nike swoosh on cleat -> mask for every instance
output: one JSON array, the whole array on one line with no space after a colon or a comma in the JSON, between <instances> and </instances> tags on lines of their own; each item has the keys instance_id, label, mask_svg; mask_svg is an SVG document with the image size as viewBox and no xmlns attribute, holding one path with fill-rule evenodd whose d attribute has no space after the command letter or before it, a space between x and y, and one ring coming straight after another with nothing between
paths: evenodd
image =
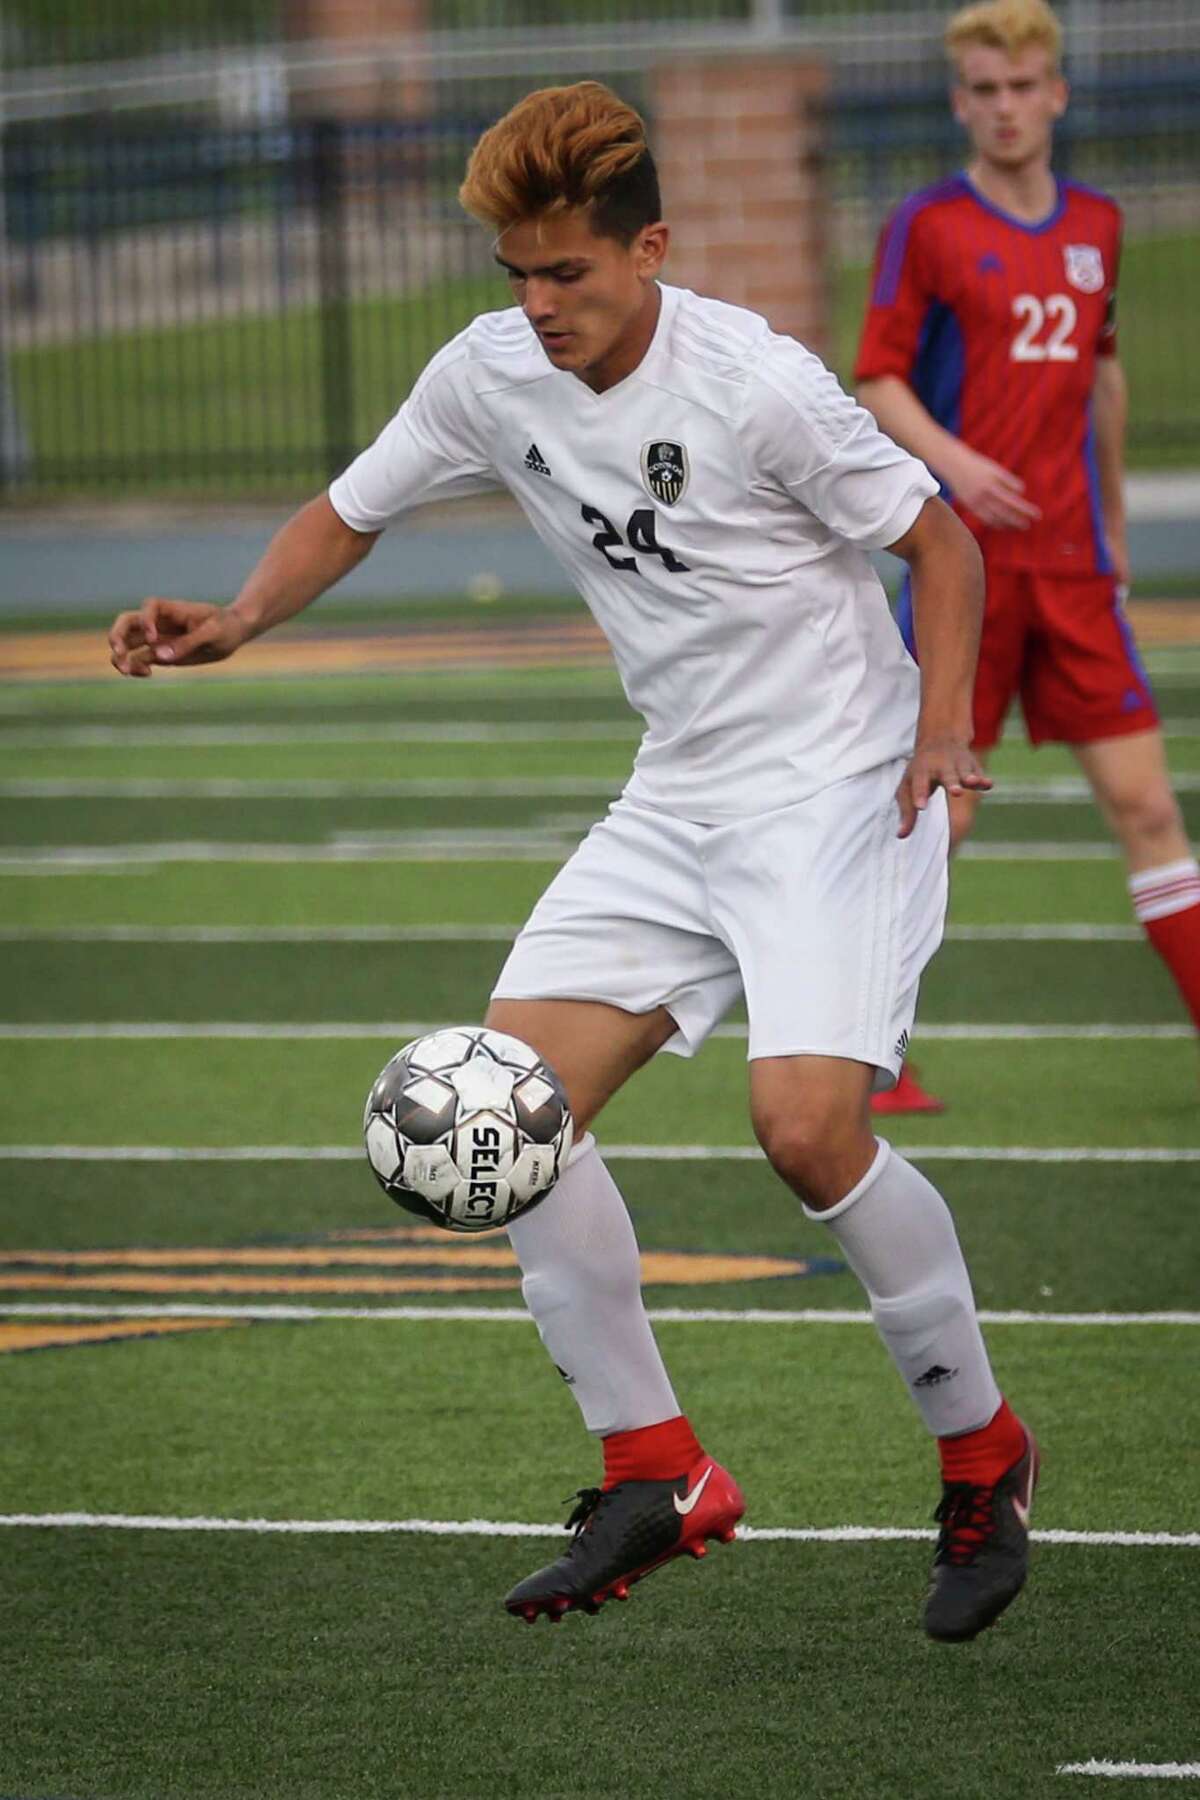
<instances>
[{"instance_id":1,"label":"nike swoosh on cleat","mask_svg":"<svg viewBox=\"0 0 1200 1800\"><path fill-rule=\"evenodd\" d=\"M1031 1466L1025 1494L1021 1499L1014 1495L1012 1501L1013 1510L1021 1526L1028 1532L1031 1511L1034 1494L1035 1476L1035 1469Z\"/></svg>"},{"instance_id":2,"label":"nike swoosh on cleat","mask_svg":"<svg viewBox=\"0 0 1200 1800\"><path fill-rule=\"evenodd\" d=\"M682 1516L689 1515L698 1502L713 1471L714 1465L710 1464L696 1485L686 1497L682 1499L676 1493L673 1497L675 1509Z\"/></svg>"}]
</instances>

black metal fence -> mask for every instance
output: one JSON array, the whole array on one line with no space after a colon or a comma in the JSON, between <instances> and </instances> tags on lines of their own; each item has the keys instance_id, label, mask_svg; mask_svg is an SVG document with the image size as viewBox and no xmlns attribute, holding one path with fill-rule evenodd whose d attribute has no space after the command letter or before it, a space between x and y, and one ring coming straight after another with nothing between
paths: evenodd
<instances>
[{"instance_id":1,"label":"black metal fence","mask_svg":"<svg viewBox=\"0 0 1200 1800\"><path fill-rule=\"evenodd\" d=\"M458 211L455 192L471 144L493 116L535 80L514 73L431 80L412 118L291 117L222 125L209 109L145 106L102 118L88 112L15 122L4 136L1 180L5 264L0 297L0 491L10 502L73 494L291 495L321 484L379 429L434 349L478 311L509 303L484 234ZM1061 167L1118 195L1128 216L1121 333L1133 396L1131 458L1144 466L1200 461L1200 338L1192 321L1192 298L1200 289L1200 54L1118 66L1077 87L1058 141ZM898 84L861 64L838 69L827 123L834 206L832 360L846 370L852 357L874 236L886 212L904 193L958 165L962 147L936 66ZM644 80L635 66L611 77L638 104ZM595 71L555 69L552 79Z\"/></svg>"}]
</instances>

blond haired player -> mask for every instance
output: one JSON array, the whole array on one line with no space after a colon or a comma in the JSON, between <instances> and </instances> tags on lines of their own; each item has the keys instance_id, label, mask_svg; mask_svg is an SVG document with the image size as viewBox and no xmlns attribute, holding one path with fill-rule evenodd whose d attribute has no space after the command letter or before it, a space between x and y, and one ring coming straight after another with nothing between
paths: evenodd
<instances>
[{"instance_id":1,"label":"blond haired player","mask_svg":"<svg viewBox=\"0 0 1200 1800\"><path fill-rule=\"evenodd\" d=\"M1023 1585L1037 1450L995 1386L952 1218L937 1191L870 1130L870 1092L896 1079L923 970L943 931L948 830L945 798L989 785L970 748L970 698L982 595L978 550L922 465L884 436L813 355L751 313L661 283L669 235L641 119L604 86L588 83L533 93L480 139L461 193L466 208L488 226L515 305L479 318L436 355L380 438L284 528L229 608L155 599L113 625L113 663L125 675L221 658L296 612L362 558L379 533L420 500L507 487L561 560L603 627L645 734L625 792L553 881L511 950L486 1021L533 1044L563 1076L581 1138L555 1191L510 1230L529 1310L604 1454L603 1486L582 1490L570 1546L506 1596L516 1617L592 1610L671 1558L732 1536L744 1503L733 1477L705 1452L680 1408L642 1305L637 1244L625 1205L587 1128L613 1093L658 1051L691 1056L741 991L749 1013L749 1101L755 1132L774 1168L832 1233L867 1292L878 1329L941 1454L942 1526L924 1624L935 1638L971 1638L997 1616ZM913 571L922 670L905 653L866 553L887 546Z\"/></svg>"},{"instance_id":2,"label":"blond haired player","mask_svg":"<svg viewBox=\"0 0 1200 1800\"><path fill-rule=\"evenodd\" d=\"M965 171L906 200L883 229L856 371L858 395L888 433L926 461L981 546L987 571L987 600L974 698L975 747L982 757L996 744L1013 697L1020 697L1030 741L1070 745L1125 858L1133 908L1200 1027L1200 873L1172 790L1156 706L1121 603L1130 572L1122 486L1126 385L1117 354L1115 303L1121 240L1120 210L1109 197L1052 173L1053 128L1068 104L1058 21L1043 0L984 0L953 15L944 36L953 71L952 105L972 147ZM960 842L974 822L975 797L966 793L950 801L953 837ZM904 595L900 615L911 645L911 605Z\"/></svg>"}]
</instances>

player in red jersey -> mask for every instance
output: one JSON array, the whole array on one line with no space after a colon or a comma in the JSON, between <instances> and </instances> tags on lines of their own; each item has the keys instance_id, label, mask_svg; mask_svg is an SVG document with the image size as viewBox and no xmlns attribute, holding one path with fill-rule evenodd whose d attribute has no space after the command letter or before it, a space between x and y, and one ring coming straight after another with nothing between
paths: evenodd
<instances>
[{"instance_id":1,"label":"player in red jersey","mask_svg":"<svg viewBox=\"0 0 1200 1800\"><path fill-rule=\"evenodd\" d=\"M890 435L925 460L982 546L988 598L974 698L975 749L984 755L998 741L1009 705L1019 693L1030 741L1069 744L1125 857L1133 908L1200 1027L1200 875L1172 789L1155 704L1120 601L1130 573L1122 486L1126 385L1116 351L1115 299L1121 236L1121 215L1114 200L1051 172L1052 131L1069 98L1060 70L1061 28L1045 0L983 0L952 17L944 38L953 69L952 105L973 149L966 171L908 198L883 229L855 374L859 397ZM953 843L961 842L974 822L976 799L966 794L951 802ZM901 597L901 626L914 649L907 591Z\"/></svg>"}]
</instances>

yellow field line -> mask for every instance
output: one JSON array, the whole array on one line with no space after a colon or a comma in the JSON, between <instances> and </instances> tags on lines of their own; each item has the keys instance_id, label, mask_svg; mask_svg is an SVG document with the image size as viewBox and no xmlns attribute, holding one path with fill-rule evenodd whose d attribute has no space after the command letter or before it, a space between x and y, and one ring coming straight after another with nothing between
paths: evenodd
<instances>
[{"instance_id":1,"label":"yellow field line","mask_svg":"<svg viewBox=\"0 0 1200 1800\"><path fill-rule=\"evenodd\" d=\"M507 624L397 629L392 631L279 636L246 645L231 663L182 673L252 678L267 675L424 671L475 666L525 667L606 664L611 657L606 641L589 615L527 619ZM97 630L0 634L0 679L87 679L111 674L105 627ZM1154 648L1200 644L1200 606L1191 601L1151 601L1132 602L1127 611L1141 645ZM181 672L163 670L163 677L176 680Z\"/></svg>"},{"instance_id":2,"label":"yellow field line","mask_svg":"<svg viewBox=\"0 0 1200 1800\"><path fill-rule=\"evenodd\" d=\"M158 670L166 680L205 674L247 678L286 674L380 673L485 666L516 668L606 663L610 656L606 640L589 617L532 620L513 626L415 630L364 634L328 634L309 638L282 636L247 644L229 664L188 671ZM104 630L0 634L0 679L91 679L113 674Z\"/></svg>"}]
</instances>

